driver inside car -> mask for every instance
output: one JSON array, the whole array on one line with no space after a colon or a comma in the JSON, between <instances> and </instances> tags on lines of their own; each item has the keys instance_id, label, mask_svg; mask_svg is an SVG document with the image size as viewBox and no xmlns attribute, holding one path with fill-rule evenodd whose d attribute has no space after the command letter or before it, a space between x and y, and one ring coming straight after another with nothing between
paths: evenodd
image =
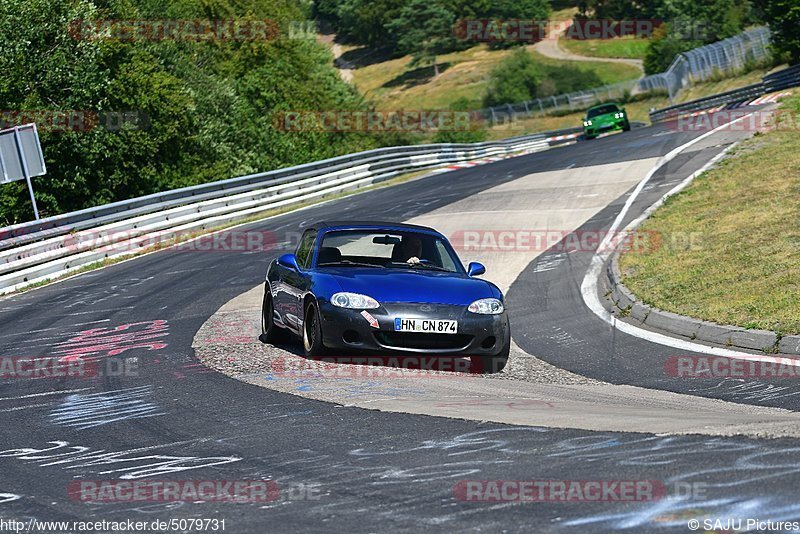
<instances>
[{"instance_id":1,"label":"driver inside car","mask_svg":"<svg viewBox=\"0 0 800 534\"><path fill-rule=\"evenodd\" d=\"M399 246L400 251L397 258L400 261L411 264L419 264L422 253L422 240L416 237L407 236L403 237Z\"/></svg>"}]
</instances>

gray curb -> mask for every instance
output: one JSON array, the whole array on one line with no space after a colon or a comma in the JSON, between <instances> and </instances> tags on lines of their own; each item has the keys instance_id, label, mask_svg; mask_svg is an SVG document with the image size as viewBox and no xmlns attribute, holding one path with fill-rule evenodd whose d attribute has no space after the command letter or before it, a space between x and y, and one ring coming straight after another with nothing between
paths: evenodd
<instances>
[{"instance_id":1,"label":"gray curb","mask_svg":"<svg viewBox=\"0 0 800 534\"><path fill-rule=\"evenodd\" d=\"M639 301L622 283L618 264L619 252L615 252L607 263L600 283L605 290L602 296L612 312L630 322L658 330L690 340L771 353L800 355L800 336L794 335L784 336L772 331L748 329L730 325L722 325L677 314L659 309Z\"/></svg>"}]
</instances>

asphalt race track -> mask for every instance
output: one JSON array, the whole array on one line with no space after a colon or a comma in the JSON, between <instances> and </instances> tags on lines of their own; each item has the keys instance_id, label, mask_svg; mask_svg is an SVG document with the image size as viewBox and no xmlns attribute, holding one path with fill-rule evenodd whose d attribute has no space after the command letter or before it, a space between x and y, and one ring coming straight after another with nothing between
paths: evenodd
<instances>
[{"instance_id":1,"label":"asphalt race track","mask_svg":"<svg viewBox=\"0 0 800 534\"><path fill-rule=\"evenodd\" d=\"M796 410L800 407L800 389L795 379L756 380L686 379L671 377L665 371L665 364L670 357L701 355L656 344L617 332L587 309L581 297L581 284L591 259L592 253L579 250L569 253L551 250L535 259L516 280L507 294L511 308L520 311L513 316L516 340L522 348L555 365L579 374L616 384L628 384L720 399L728 401ZM698 169L720 149L716 144L710 147L702 145L676 159L656 174L635 203L625 222L629 222L685 177ZM621 202L610 205L584 224L577 232L609 227L619 211L623 198ZM556 335L565 331L569 336Z\"/></svg>"},{"instance_id":2,"label":"asphalt race track","mask_svg":"<svg viewBox=\"0 0 800 534\"><path fill-rule=\"evenodd\" d=\"M104 371L96 378L1 379L0 386L0 517L23 521L225 519L227 532L397 532L437 531L526 532L687 531L688 519L751 517L775 520L800 519L795 491L800 481L796 440L611 433L515 426L351 408L258 388L200 366L190 345L198 329L220 306L262 282L268 262L283 251L179 251L167 249L0 301L0 345L5 356L92 356L100 362L129 362L129 372ZM671 379L663 373L664 360L677 351L614 332L583 305L579 288L591 255L579 251L562 259L556 251L539 256L511 285L507 295L515 342L524 350L562 368L613 383L630 384L759 405L795 409L795 386L761 395L708 382ZM530 173L659 157L703 132L675 132L664 126L653 126L544 152L432 176L310 207L237 229L284 235L300 231L310 221L329 219L409 220ZM282 490L280 500L251 503L125 502L87 503L69 497L67 488L77 480L274 480ZM656 480L666 487L669 497L649 502L525 503L460 500L453 487L464 480ZM733 134L694 147L663 168L634 204L628 217L635 217L670 188L741 136ZM594 230L609 226L625 201L626 193L583 225Z\"/></svg>"}]
</instances>

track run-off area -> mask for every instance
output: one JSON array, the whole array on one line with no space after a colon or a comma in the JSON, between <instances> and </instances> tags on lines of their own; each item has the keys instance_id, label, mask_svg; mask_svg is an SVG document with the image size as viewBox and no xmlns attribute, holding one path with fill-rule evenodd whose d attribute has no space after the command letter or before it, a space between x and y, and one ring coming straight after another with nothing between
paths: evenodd
<instances>
[{"instance_id":1,"label":"track run-off area","mask_svg":"<svg viewBox=\"0 0 800 534\"><path fill-rule=\"evenodd\" d=\"M542 152L424 177L297 210L220 233L267 232L279 246L270 250L166 249L0 300L0 346L5 357L56 357L94 362L102 371L95 376L1 379L0 393L0 517L42 521L224 519L229 532L405 531L564 532L645 531L686 532L688 520L748 517L779 521L800 519L797 501L797 386L791 383L678 378L665 372L665 362L673 356L704 354L703 346L670 345L616 328L587 306L584 281L595 257L593 250L497 245L497 236L544 232L602 235L631 223L664 195L748 134L731 127L709 134L656 125ZM312 222L321 220L383 220L431 225L450 238L464 261L483 261L487 278L505 291L514 344L508 369L497 375L344 372L335 377L276 373L274 361L302 361L299 342L272 347L257 342L265 269ZM251 503L126 501L84 502L70 490L83 480L272 481L281 495ZM511 499L465 498L463 489L468 482L506 480L651 481L664 490L660 499L565 502L518 502Z\"/></svg>"}]
</instances>

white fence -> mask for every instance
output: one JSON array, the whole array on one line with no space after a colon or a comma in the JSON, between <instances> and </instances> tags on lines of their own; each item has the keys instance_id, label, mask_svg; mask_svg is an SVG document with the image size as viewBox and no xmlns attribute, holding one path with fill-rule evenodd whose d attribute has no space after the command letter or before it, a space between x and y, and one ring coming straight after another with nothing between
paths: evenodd
<instances>
[{"instance_id":1,"label":"white fence","mask_svg":"<svg viewBox=\"0 0 800 534\"><path fill-rule=\"evenodd\" d=\"M741 71L749 64L765 61L770 57L769 45L770 41L770 30L766 27L759 27L736 36L679 54L664 73L648 76L638 81L638 91L651 91L657 89L666 89L671 99L683 88L689 85L707 80L713 77L723 75L731 75Z\"/></svg>"}]
</instances>

